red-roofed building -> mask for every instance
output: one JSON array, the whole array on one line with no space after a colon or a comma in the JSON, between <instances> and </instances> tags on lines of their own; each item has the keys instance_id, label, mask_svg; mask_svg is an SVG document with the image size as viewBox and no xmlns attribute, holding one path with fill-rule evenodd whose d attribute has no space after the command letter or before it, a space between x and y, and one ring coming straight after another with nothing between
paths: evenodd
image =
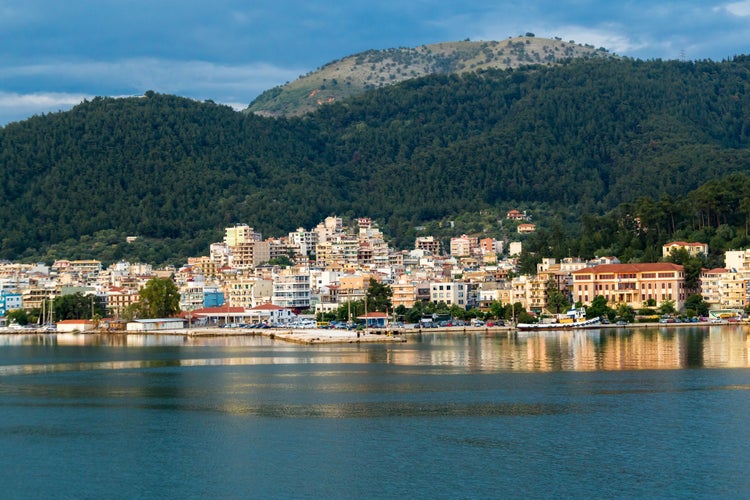
<instances>
[{"instance_id":1,"label":"red-roofed building","mask_svg":"<svg viewBox=\"0 0 750 500\"><path fill-rule=\"evenodd\" d=\"M684 267L680 265L661 262L656 263L622 264L608 264L587 268L572 272L573 280L573 300L589 305L595 296L605 296L610 307L616 307L622 303L637 309L642 307L650 298L660 304L667 300L673 301L677 310L682 310L686 296Z\"/></svg>"},{"instance_id":2,"label":"red-roofed building","mask_svg":"<svg viewBox=\"0 0 750 500\"><path fill-rule=\"evenodd\" d=\"M708 255L708 244L696 242L692 243L681 241L675 241L663 245L663 257L665 258L669 256L673 249L685 249L692 258L700 254Z\"/></svg>"},{"instance_id":3,"label":"red-roofed building","mask_svg":"<svg viewBox=\"0 0 750 500\"><path fill-rule=\"evenodd\" d=\"M250 310L251 313L256 313L252 320L259 322L270 324L282 325L290 323L296 316L290 309L275 305L271 303L266 303L255 307Z\"/></svg>"},{"instance_id":4,"label":"red-roofed building","mask_svg":"<svg viewBox=\"0 0 750 500\"><path fill-rule=\"evenodd\" d=\"M190 312L190 316L194 318L200 318L201 322L211 325L225 325L245 323L251 315L242 307L234 307L227 305L222 306L198 309Z\"/></svg>"}]
</instances>

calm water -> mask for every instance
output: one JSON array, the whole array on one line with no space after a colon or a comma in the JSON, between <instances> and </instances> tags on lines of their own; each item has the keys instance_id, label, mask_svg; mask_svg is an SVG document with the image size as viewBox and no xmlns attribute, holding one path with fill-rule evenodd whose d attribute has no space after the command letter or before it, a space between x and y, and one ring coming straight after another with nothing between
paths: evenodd
<instances>
[{"instance_id":1,"label":"calm water","mask_svg":"<svg viewBox=\"0 0 750 500\"><path fill-rule=\"evenodd\" d=\"M44 335L0 336L0 478L4 497L83 498L193 497L238 498L413 498L643 497L718 498L750 497L750 343L744 327L705 327L667 330L570 332L520 335L427 335L394 345L297 346L260 338L187 339L180 336L104 336Z\"/></svg>"}]
</instances>

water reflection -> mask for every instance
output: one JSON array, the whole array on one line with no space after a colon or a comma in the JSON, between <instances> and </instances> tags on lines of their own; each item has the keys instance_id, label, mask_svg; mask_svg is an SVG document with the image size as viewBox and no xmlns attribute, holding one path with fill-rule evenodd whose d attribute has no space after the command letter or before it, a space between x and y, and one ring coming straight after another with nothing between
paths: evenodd
<instances>
[{"instance_id":1,"label":"water reflection","mask_svg":"<svg viewBox=\"0 0 750 500\"><path fill-rule=\"evenodd\" d=\"M716 368L750 368L750 347L746 327L724 325L675 328L612 329L554 332L506 333L431 333L411 336L404 344L335 344L308 346L290 344L260 336L203 338L178 335L143 335L41 334L0 336L0 375L95 370L130 370L204 366L334 364L374 364L481 372L522 371L531 372L678 369L699 367Z\"/></svg>"},{"instance_id":2,"label":"water reflection","mask_svg":"<svg viewBox=\"0 0 750 500\"><path fill-rule=\"evenodd\" d=\"M620 370L675 369L700 367L713 368L750 368L750 344L745 326L707 326L705 327L581 330L573 331L516 333L487 336L466 335L461 336L430 334L416 339L435 348L419 352L395 352L394 363L441 366L453 366L479 370L508 371L597 371Z\"/></svg>"}]
</instances>

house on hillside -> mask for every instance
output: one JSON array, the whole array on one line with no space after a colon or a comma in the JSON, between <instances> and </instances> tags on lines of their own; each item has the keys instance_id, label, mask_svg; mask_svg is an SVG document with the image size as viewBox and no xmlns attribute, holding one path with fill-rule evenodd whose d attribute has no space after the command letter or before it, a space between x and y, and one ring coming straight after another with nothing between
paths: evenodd
<instances>
[{"instance_id":1,"label":"house on hillside","mask_svg":"<svg viewBox=\"0 0 750 500\"><path fill-rule=\"evenodd\" d=\"M663 245L663 258L668 258L673 249L685 249L691 257L695 257L700 254L708 255L708 244L696 242L692 243L681 241L675 241Z\"/></svg>"},{"instance_id":2,"label":"house on hillside","mask_svg":"<svg viewBox=\"0 0 750 500\"><path fill-rule=\"evenodd\" d=\"M518 210L514 209L507 212L506 217L509 220L513 220L517 221L526 220L527 216L525 212L521 212Z\"/></svg>"}]
</instances>

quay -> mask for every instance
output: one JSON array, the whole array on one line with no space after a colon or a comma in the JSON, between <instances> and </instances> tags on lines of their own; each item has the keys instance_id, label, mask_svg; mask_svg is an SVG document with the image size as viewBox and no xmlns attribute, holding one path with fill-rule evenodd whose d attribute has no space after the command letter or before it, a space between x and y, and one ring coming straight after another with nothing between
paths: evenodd
<instances>
[{"instance_id":1,"label":"quay","mask_svg":"<svg viewBox=\"0 0 750 500\"><path fill-rule=\"evenodd\" d=\"M180 335L188 337L220 337L261 336L285 342L310 345L323 344L382 343L406 343L409 336L421 335L451 335L494 334L515 335L520 332L513 326L478 326L427 328L401 328L356 330L313 328L303 328L297 329L281 328L256 329L205 327L138 332L138 335ZM669 329L683 327L731 326L748 327L748 322L713 321L715 322L685 323L629 323L625 325L603 324L577 329L582 330L599 329L603 330L618 329L651 328ZM61 332L35 328L0 328L0 335L53 335ZM134 333L123 331L92 330L85 332L71 332L80 335L95 335L99 334L116 335L129 335ZM551 330L547 333L567 331L562 330Z\"/></svg>"}]
</instances>

